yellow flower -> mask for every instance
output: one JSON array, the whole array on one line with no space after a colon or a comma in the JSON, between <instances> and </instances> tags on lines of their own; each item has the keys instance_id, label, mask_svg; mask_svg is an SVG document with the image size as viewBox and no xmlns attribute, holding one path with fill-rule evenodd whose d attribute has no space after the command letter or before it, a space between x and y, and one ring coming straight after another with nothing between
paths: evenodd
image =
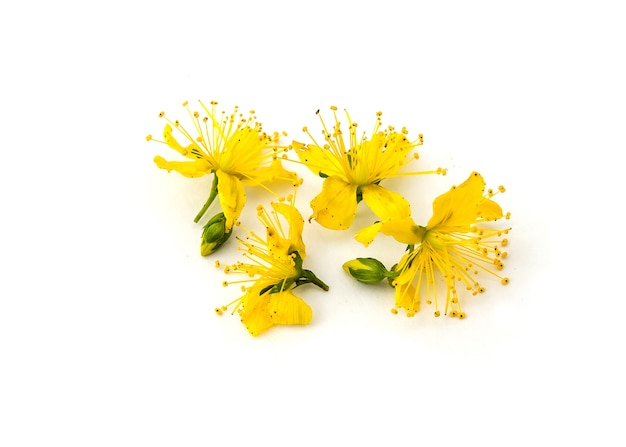
<instances>
[{"instance_id":1,"label":"yellow flower","mask_svg":"<svg viewBox=\"0 0 626 447\"><path fill-rule=\"evenodd\" d=\"M495 272L504 268L503 258L508 254L500 249L509 243L503 236L509 233L510 228L493 228L481 224L503 218L502 208L491 198L496 194L490 189L485 195L485 182L479 173L473 172L465 182L435 199L433 206L433 215L426 226L419 226L410 218L391 218L375 224L359 232L355 238L368 246L379 231L409 245L408 251L392 270L398 275L391 281L395 289L395 309L404 308L411 317L419 310L422 292L425 288L426 304L435 303L435 317L440 315L437 290L437 275L443 276L446 288L444 313L464 319L465 315L460 305L457 289L457 283L474 295L485 290L474 277L480 272L486 272L500 279L501 284L507 284L509 280ZM498 192L505 192L501 185Z\"/></svg>"},{"instance_id":2,"label":"yellow flower","mask_svg":"<svg viewBox=\"0 0 626 447\"><path fill-rule=\"evenodd\" d=\"M231 306L240 314L242 321L252 335L258 335L274 325L306 325L312 320L312 310L302 299L293 294L292 290L303 284L312 283L327 291L329 287L310 271L303 268L303 260L307 254L302 238L302 234L304 220L294 205L295 196L289 196L290 203L272 203L272 210L268 212L263 206L258 206L258 217L266 229L266 237L262 238L252 231L246 230L249 234L245 240L238 238L242 245L243 255L251 261L250 263L239 262L224 268L225 274L244 274L248 279L236 281L226 281L223 285L253 283L249 287L243 286L244 295L228 305L215 310L220 315ZM285 220L290 228L285 232L279 216Z\"/></svg>"},{"instance_id":3,"label":"yellow flower","mask_svg":"<svg viewBox=\"0 0 626 447\"><path fill-rule=\"evenodd\" d=\"M349 141L347 146L336 112L337 108L332 106L335 124L330 132L320 115L323 130L324 144L319 144L306 128L303 129L314 142L307 145L296 141L292 144L301 162L317 175L325 179L321 193L312 200L311 205L313 213L310 219L314 219L324 227L332 229L348 229L354 220L358 202L362 200L377 214L410 215L410 205L400 194L388 190L379 185L382 180L392 177L431 173L440 173L445 174L445 170L422 172L398 172L401 168L418 158L417 152L410 155L414 149L422 144L422 134L413 142L406 137L408 132L404 127L399 133L390 126L386 129L382 129L381 112L377 112L377 118L370 138L357 136L357 125L346 112L349 130Z\"/></svg>"},{"instance_id":4,"label":"yellow flower","mask_svg":"<svg viewBox=\"0 0 626 447\"><path fill-rule=\"evenodd\" d=\"M174 170L187 177L193 178L212 173L215 175L209 199L195 218L195 223L201 218L217 195L226 219L226 230L230 231L240 214L245 204L245 193L243 184L255 186L281 179L297 183L298 179L297 175L284 169L277 154L288 149L276 145L278 134L269 135L263 132L261 124L257 122L254 110L246 119L236 106L233 113L227 116L225 112L218 114L216 110L217 103L212 100L210 110L200 101L203 117L199 111L191 111L187 102L183 103L193 124L193 129L186 129L178 120L170 121L162 111L159 116L166 119L163 141L155 140L165 144L190 160L188 161L168 161L157 155L154 160L158 167L170 171ZM174 136L175 129L189 142L185 145L180 144ZM148 134L147 141L153 140L152 136Z\"/></svg>"}]
</instances>

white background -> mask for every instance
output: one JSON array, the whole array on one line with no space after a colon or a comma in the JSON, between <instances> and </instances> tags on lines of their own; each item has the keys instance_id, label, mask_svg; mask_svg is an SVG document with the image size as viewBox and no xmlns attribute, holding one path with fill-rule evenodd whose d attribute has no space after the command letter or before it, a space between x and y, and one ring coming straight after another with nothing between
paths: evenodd
<instances>
[{"instance_id":1,"label":"white background","mask_svg":"<svg viewBox=\"0 0 626 447\"><path fill-rule=\"evenodd\" d=\"M0 31L0 122L2 126L0 336L0 444L8 446L52 445L82 446L321 445L456 445L460 442L487 445L566 444L574 440L590 445L623 445L624 384L623 263L619 232L623 192L618 169L624 147L625 87L623 14L615 2L397 2L317 2L24 2L3 8ZM374 219L362 203L354 228L346 232L331 232L306 223L307 266L332 286L327 294L311 285L297 290L315 311L309 327L277 327L254 339L234 315L217 317L212 309L238 296L236 288L222 288L223 274L212 263L239 260L234 237L215 258L199 257L200 226L191 220L206 198L210 179L190 180L155 168L153 157L177 158L174 152L143 137L162 132L161 109L173 118L185 116L181 103L200 99L255 109L266 130L286 130L291 138L302 139L301 126L317 129L315 111L336 104L368 130L380 109L385 123L426 136L418 168L447 167L450 175L391 180L383 184L410 197L417 222L429 219L431 200L478 169L492 188L504 183L508 191L497 199L512 215L506 288L486 278L487 294L462 300L468 319L434 318L428 307L411 319L389 313L394 298L387 286L369 287L350 281L340 264L357 256L375 256L389 264L400 258L403 246L381 238L366 250L352 239L355 230ZM308 202L319 191L321 180L301 169L306 181L298 193L299 207L308 218ZM254 205L271 201L271 195L251 190L242 220L254 228Z\"/></svg>"}]
</instances>

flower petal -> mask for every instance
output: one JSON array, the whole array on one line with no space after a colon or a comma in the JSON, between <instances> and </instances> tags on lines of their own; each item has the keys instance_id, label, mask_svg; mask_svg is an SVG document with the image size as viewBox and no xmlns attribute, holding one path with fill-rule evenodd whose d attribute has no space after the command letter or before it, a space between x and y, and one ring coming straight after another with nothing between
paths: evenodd
<instances>
[{"instance_id":1,"label":"flower petal","mask_svg":"<svg viewBox=\"0 0 626 447\"><path fill-rule=\"evenodd\" d=\"M246 172L240 172L244 177L242 181L247 184L254 186L264 183L271 182L278 180L283 180L291 182L295 184L299 182L299 178L296 173L286 170L282 165L280 159L274 159L269 166L261 167L257 167Z\"/></svg>"},{"instance_id":2,"label":"flower petal","mask_svg":"<svg viewBox=\"0 0 626 447\"><path fill-rule=\"evenodd\" d=\"M484 199L478 206L477 212L479 217L485 220L497 220L503 217L502 208L494 201L490 199Z\"/></svg>"},{"instance_id":3,"label":"flower petal","mask_svg":"<svg viewBox=\"0 0 626 447\"><path fill-rule=\"evenodd\" d=\"M155 156L154 161L159 168L168 170L169 173L173 170L178 172L186 177L193 178L200 177L212 172L211 167L207 161L203 159L196 159L193 161L186 161L182 162L178 161L167 161L159 156Z\"/></svg>"},{"instance_id":4,"label":"flower petal","mask_svg":"<svg viewBox=\"0 0 626 447\"><path fill-rule=\"evenodd\" d=\"M408 217L391 220L382 223L380 230L385 235L391 236L399 242L406 244L413 245L421 243L423 239L425 231L423 228L416 225L412 218Z\"/></svg>"},{"instance_id":5,"label":"flower petal","mask_svg":"<svg viewBox=\"0 0 626 447\"><path fill-rule=\"evenodd\" d=\"M306 248L302 238L302 234L304 225L304 219L298 210L290 204L272 202L272 207L279 213L283 215L289 224L289 239L291 246L288 248L292 251L297 251L302 259L304 259L306 255Z\"/></svg>"},{"instance_id":6,"label":"flower petal","mask_svg":"<svg viewBox=\"0 0 626 447\"><path fill-rule=\"evenodd\" d=\"M203 156L197 145L193 143L185 147L180 144L172 135L173 131L171 125L167 124L164 129L164 140L167 145L178 152L182 155L188 158L193 159L203 158Z\"/></svg>"},{"instance_id":7,"label":"flower petal","mask_svg":"<svg viewBox=\"0 0 626 447\"><path fill-rule=\"evenodd\" d=\"M355 239L366 247L370 245L378 234L382 225L382 222L378 222L374 224L364 228L358 231L355 236Z\"/></svg>"},{"instance_id":8,"label":"flower petal","mask_svg":"<svg viewBox=\"0 0 626 447\"><path fill-rule=\"evenodd\" d=\"M275 293L270 295L268 309L271 320L274 324L295 325L308 325L312 319L312 310L308 304L303 300L295 295L290 291L283 291L285 292Z\"/></svg>"},{"instance_id":9,"label":"flower petal","mask_svg":"<svg viewBox=\"0 0 626 447\"><path fill-rule=\"evenodd\" d=\"M267 293L259 295L260 287L254 287L249 289L241 300L242 309L240 311L241 320L248 330L251 335L257 336L275 324L270 317L270 313L268 309L271 295Z\"/></svg>"},{"instance_id":10,"label":"flower petal","mask_svg":"<svg viewBox=\"0 0 626 447\"><path fill-rule=\"evenodd\" d=\"M271 257L282 262L286 262L289 258L290 247L291 245L290 240L282 238L275 228L271 227L267 227L266 233L267 243L267 249Z\"/></svg>"},{"instance_id":11,"label":"flower petal","mask_svg":"<svg viewBox=\"0 0 626 447\"><path fill-rule=\"evenodd\" d=\"M477 172L473 172L466 181L436 198L433 203L433 214L426 227L438 231L470 231L470 227L480 216L491 221L502 217L502 210L495 202L483 196L485 185L483 177Z\"/></svg>"},{"instance_id":12,"label":"flower petal","mask_svg":"<svg viewBox=\"0 0 626 447\"><path fill-rule=\"evenodd\" d=\"M368 206L378 217L384 221L408 217L411 213L410 206L408 202L402 195L388 190L376 184L362 185L361 188L363 199Z\"/></svg>"},{"instance_id":13,"label":"flower petal","mask_svg":"<svg viewBox=\"0 0 626 447\"><path fill-rule=\"evenodd\" d=\"M349 228L355 218L357 206L356 195L357 186L348 183L336 176L327 178L324 182L321 193L311 201L311 206L313 210L313 214L311 218L316 220L320 225L330 229L339 229L344 230Z\"/></svg>"},{"instance_id":14,"label":"flower petal","mask_svg":"<svg viewBox=\"0 0 626 447\"><path fill-rule=\"evenodd\" d=\"M307 166L313 173L320 176L329 177L335 175L345 176L345 171L339 159L330 151L312 144L306 145L293 140L292 145L301 162Z\"/></svg>"},{"instance_id":15,"label":"flower petal","mask_svg":"<svg viewBox=\"0 0 626 447\"><path fill-rule=\"evenodd\" d=\"M395 304L396 308L402 308L406 309L408 316L412 316L419 311L420 307L420 298L415 287L410 282L404 284L395 286Z\"/></svg>"},{"instance_id":16,"label":"flower petal","mask_svg":"<svg viewBox=\"0 0 626 447\"><path fill-rule=\"evenodd\" d=\"M218 191L221 208L226 218L226 231L230 231L233 226L240 215L246 200L244 186L238 178L220 170L216 170L216 174L218 178Z\"/></svg>"}]
</instances>

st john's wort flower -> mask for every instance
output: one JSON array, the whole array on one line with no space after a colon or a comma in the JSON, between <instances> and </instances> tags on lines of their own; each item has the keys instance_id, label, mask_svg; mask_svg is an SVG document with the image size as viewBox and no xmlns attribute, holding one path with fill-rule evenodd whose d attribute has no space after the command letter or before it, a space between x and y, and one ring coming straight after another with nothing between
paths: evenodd
<instances>
[{"instance_id":1,"label":"st john's wort flower","mask_svg":"<svg viewBox=\"0 0 626 447\"><path fill-rule=\"evenodd\" d=\"M486 290L476 279L480 272L494 276L503 284L507 284L509 279L497 273L504 268L503 259L507 257L507 252L500 249L508 244L506 236L511 228L497 228L487 222L495 221L503 217L502 208L491 198L499 192L505 192L501 185L498 192L490 190L485 193L485 182L479 173L473 172L465 182L436 198L433 204L433 214L426 226L419 226L409 217L379 216L383 220L358 232L356 238L366 246L370 244L379 232L394 237L397 241L408 245L408 251L392 269L397 275L391 282L395 289L395 309L405 308L408 316L413 316L420 308L421 298L425 296L427 304L435 303L435 317L440 315L439 304L442 294L437 285L441 276L445 284L445 314L464 318L465 314L461 308L457 286L475 295Z\"/></svg>"},{"instance_id":2,"label":"st john's wort flower","mask_svg":"<svg viewBox=\"0 0 626 447\"><path fill-rule=\"evenodd\" d=\"M297 175L284 169L281 164L278 154L289 149L276 145L279 138L278 132L271 135L264 132L253 111L246 117L235 107L233 113L228 115L224 112L218 113L216 108L217 102L212 101L209 109L200 101L200 112L191 110L187 102L183 103L191 122L191 127L187 128L178 120L172 121L162 112L158 115L167 121L163 133L163 141L156 140L150 134L145 139L163 143L190 160L186 161L168 161L157 155L154 160L158 167L170 171L174 170L187 177L194 178L213 173L214 177L209 198L196 217L195 222L199 221L217 195L226 220L225 221L226 231L230 232L234 224L240 215L245 203L245 194L244 185L268 187L264 184L278 180L286 180L293 183L299 182ZM188 142L180 144L174 135L176 131Z\"/></svg>"},{"instance_id":3,"label":"st john's wort flower","mask_svg":"<svg viewBox=\"0 0 626 447\"><path fill-rule=\"evenodd\" d=\"M395 214L410 215L409 203L399 194L380 186L380 182L387 178L419 174L434 173L446 174L444 170L417 172L399 172L402 168L418 158L417 153L412 151L423 143L422 135L413 141L407 137L408 131L404 128L398 132L391 126L383 129L381 118L382 113L378 111L376 120L371 136L357 135L357 123L353 122L346 111L349 141L345 141L343 131L337 113L337 108L333 106L334 125L330 131L321 116L323 142L317 142L306 126L304 130L313 142L306 145L295 140L292 144L300 160L304 164L314 173L325 179L320 193L311 202L313 213L310 219L314 219L321 225L330 229L349 229L355 217L358 203L362 200L377 214Z\"/></svg>"},{"instance_id":4,"label":"st john's wort flower","mask_svg":"<svg viewBox=\"0 0 626 447\"><path fill-rule=\"evenodd\" d=\"M294 294L293 290L303 284L312 283L326 291L329 287L311 271L303 268L303 261L306 256L306 250L302 237L304 219L294 205L294 197L290 196L290 203L280 202L271 204L273 209L269 211L261 206L258 207L258 216L266 231L264 238L247 229L248 237L244 239L238 238L244 255L249 262L239 262L224 268L225 274L243 274L247 279L231 281L225 281L223 285L242 284L244 295L228 305L216 309L217 314L221 314L232 306L239 314L243 323L251 334L256 336L275 325L306 325L312 320L312 310L306 302ZM287 233L280 217L286 222L289 228Z\"/></svg>"}]
</instances>

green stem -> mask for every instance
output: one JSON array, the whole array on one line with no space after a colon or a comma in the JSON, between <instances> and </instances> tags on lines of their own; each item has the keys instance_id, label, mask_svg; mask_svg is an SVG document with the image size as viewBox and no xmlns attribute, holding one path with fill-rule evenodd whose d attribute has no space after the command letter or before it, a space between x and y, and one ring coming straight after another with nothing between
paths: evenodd
<instances>
[{"instance_id":1,"label":"green stem","mask_svg":"<svg viewBox=\"0 0 626 447\"><path fill-rule=\"evenodd\" d=\"M198 213L194 219L195 224L200 220L214 200L217 195L218 191L217 186L218 182L218 178L216 174L214 174L214 178L212 183L210 195L206 202L202 208Z\"/></svg>"},{"instance_id":2,"label":"green stem","mask_svg":"<svg viewBox=\"0 0 626 447\"><path fill-rule=\"evenodd\" d=\"M321 288L323 291L328 291L330 287L321 280L311 271L306 269L301 273L303 273L302 277L295 283L299 285L307 283L312 283ZM302 278L305 278L304 281Z\"/></svg>"}]
</instances>

